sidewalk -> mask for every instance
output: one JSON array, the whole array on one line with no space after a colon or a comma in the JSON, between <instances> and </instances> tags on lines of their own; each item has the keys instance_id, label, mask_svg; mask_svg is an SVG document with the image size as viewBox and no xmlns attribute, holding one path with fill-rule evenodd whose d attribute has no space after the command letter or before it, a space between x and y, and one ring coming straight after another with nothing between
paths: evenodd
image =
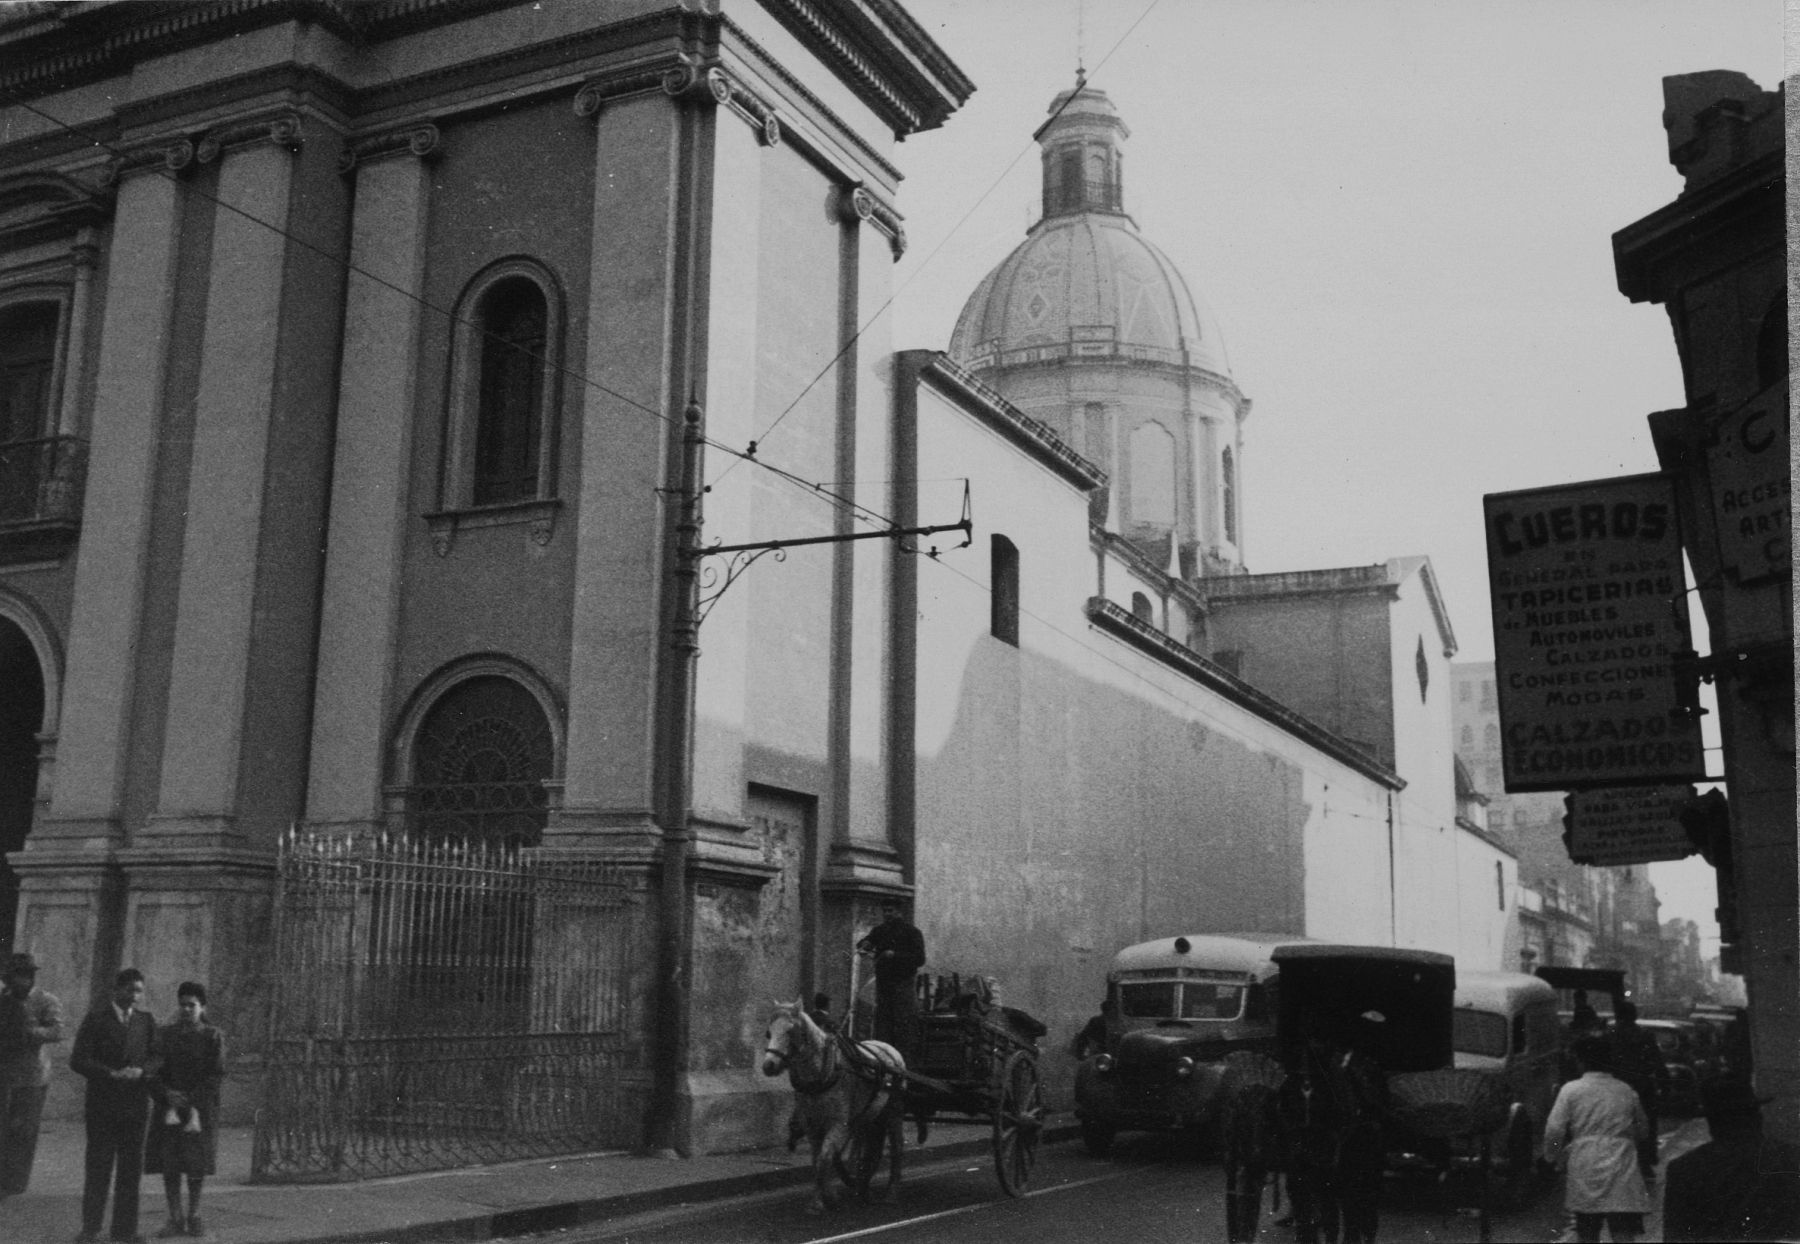
<instances>
[{"instance_id":1,"label":"sidewalk","mask_svg":"<svg viewBox=\"0 0 1800 1244\"><path fill-rule=\"evenodd\" d=\"M652 1209L807 1183L812 1176L806 1147L791 1155L783 1148L681 1159L642 1157L620 1152L534 1160L342 1184L293 1186L249 1184L251 1129L221 1129L218 1175L208 1179L201 1212L209 1238L225 1244L414 1244L443 1240L484 1240L536 1230L549 1230ZM68 1244L79 1230L84 1134L80 1120L44 1121L29 1192L0 1203L0 1240L8 1244ZM939 1121L922 1150L907 1127L907 1161L965 1153L986 1155L991 1138L987 1127ZM152 1239L167 1220L160 1177L144 1178L138 1231ZM1072 1116L1053 1116L1044 1138L1051 1142L1077 1134Z\"/></svg>"}]
</instances>

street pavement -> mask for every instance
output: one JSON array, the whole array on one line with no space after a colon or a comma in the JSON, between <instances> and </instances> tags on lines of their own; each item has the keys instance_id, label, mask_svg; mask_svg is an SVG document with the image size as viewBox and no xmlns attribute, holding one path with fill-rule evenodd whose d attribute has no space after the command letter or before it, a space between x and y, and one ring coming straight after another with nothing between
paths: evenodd
<instances>
[{"instance_id":1,"label":"street pavement","mask_svg":"<svg viewBox=\"0 0 1800 1244\"><path fill-rule=\"evenodd\" d=\"M1000 1195L991 1167L982 1155L934 1161L924 1156L910 1162L896 1205L847 1203L837 1212L815 1217L807 1213L808 1190L790 1189L632 1215L540 1237L529 1244L839 1244L854 1239L869 1244L935 1244L955 1238L987 1244L1089 1244L1096 1240L1127 1240L1137 1244L1208 1244L1225 1239L1223 1172L1217 1162L1200 1157L1192 1143L1166 1135L1122 1135L1107 1159L1091 1157L1078 1143L1046 1146L1026 1197L1015 1201ZM1380 1239L1398 1244L1480 1244L1476 1182L1458 1177L1445 1186L1413 1174L1389 1177L1382 1193ZM1522 1201L1502 1196L1496 1204L1490 1240L1548 1244L1571 1239L1559 1181L1536 1180ZM1257 1244L1286 1244L1294 1238L1292 1226L1264 1212ZM1705 1132L1702 1124L1671 1124L1668 1157ZM1660 1213L1651 1214L1645 1241L1661 1240Z\"/></svg>"},{"instance_id":2,"label":"street pavement","mask_svg":"<svg viewBox=\"0 0 1800 1244\"><path fill-rule=\"evenodd\" d=\"M417 1244L565 1232L564 1238L618 1238L607 1225L675 1213L685 1225L666 1224L662 1234L631 1231L630 1239L752 1239L738 1202L763 1193L778 1206L769 1212L784 1220L782 1239L826 1238L853 1225L849 1217L808 1223L799 1212L809 1194L808 1155L779 1148L675 1160L616 1152L536 1160L331 1185L258 1185L249 1183L251 1129L222 1129L219 1174L208 1181L202 1212L209 1238L246 1244ZM80 1120L44 1123L30 1192L0 1203L0 1241L4 1244L67 1244L79 1228L83 1135ZM958 1157L964 1161L936 1164L969 1185L952 1198L973 1214L1012 1214L1018 1227L1022 1204L1001 1196L995 1183L985 1125L938 1125L921 1152L908 1128L908 1161L924 1173L938 1159ZM1047 1193L1073 1179L1117 1184L1124 1204L1134 1167L1086 1157L1079 1145L1059 1144L1077 1134L1072 1117L1053 1115L1034 1191ZM947 1227L924 1184L907 1183L900 1210L880 1212L895 1238L928 1240ZM1402 1220L1390 1220L1389 1239L1474 1240L1473 1225L1431 1212L1432 1228L1408 1231ZM1219 1178L1217 1164L1189 1157L1178 1165L1199 1168L1201 1175L1156 1176L1180 1182L1196 1226L1213 1221L1194 1196ZM1558 1239L1557 1197L1549 1194L1512 1225L1529 1233L1495 1238ZM144 1180L139 1231L151 1238L166 1222L159 1178ZM1665 1159L1705 1139L1705 1125L1695 1119L1664 1132ZM1044 1213L1066 1230L1058 1204L1069 1197L1048 1195ZM1081 1237L1028 1229L1017 1238L1029 1241ZM855 1227L870 1227L873 1207L851 1206ZM953 1234L971 1236L972 1220L958 1222ZM1661 1239L1657 1215L1646 1241ZM923 1212L935 1220L908 1228ZM1209 1228L1190 1238L1213 1238Z\"/></svg>"},{"instance_id":3,"label":"street pavement","mask_svg":"<svg viewBox=\"0 0 1800 1244\"><path fill-rule=\"evenodd\" d=\"M790 1155L785 1147L684 1159L615 1152L531 1160L343 1184L273 1185L250 1183L251 1128L225 1128L220 1131L219 1174L207 1179L201 1213L208 1237L226 1244L423 1244L427 1241L485 1240L572 1227L657 1209L806 1184L811 1177L808 1149ZM0 1244L68 1244L79 1230L84 1143L83 1123L79 1119L44 1121L29 1192L0 1202ZM990 1165L988 1127L938 1122L920 1156L979 1152ZM167 1221L160 1177L143 1179L139 1232L152 1239ZM1046 1137L1053 1141L1075 1135L1073 1117L1053 1116ZM916 1151L910 1124L907 1135L909 1159Z\"/></svg>"}]
</instances>

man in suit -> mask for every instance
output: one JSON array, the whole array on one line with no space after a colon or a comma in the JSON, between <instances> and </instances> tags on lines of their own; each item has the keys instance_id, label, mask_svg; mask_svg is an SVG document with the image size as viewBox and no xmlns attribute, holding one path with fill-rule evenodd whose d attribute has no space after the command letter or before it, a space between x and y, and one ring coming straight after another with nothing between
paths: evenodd
<instances>
[{"instance_id":1,"label":"man in suit","mask_svg":"<svg viewBox=\"0 0 1800 1244\"><path fill-rule=\"evenodd\" d=\"M0 1199L24 1193L28 1188L50 1072L49 1045L64 1039L61 1004L55 996L36 987L38 964L29 953L15 953L5 962L4 989L0 991Z\"/></svg>"},{"instance_id":2,"label":"man in suit","mask_svg":"<svg viewBox=\"0 0 1800 1244\"><path fill-rule=\"evenodd\" d=\"M112 1241L137 1241L139 1193L150 1100L145 1082L159 1067L155 1023L149 1014L139 1009L145 995L144 975L132 967L118 972L110 1001L92 1010L78 1028L69 1067L88 1081L85 1107L86 1149L82 1231L77 1238L83 1244L100 1240L110 1181L113 1189Z\"/></svg>"}]
</instances>

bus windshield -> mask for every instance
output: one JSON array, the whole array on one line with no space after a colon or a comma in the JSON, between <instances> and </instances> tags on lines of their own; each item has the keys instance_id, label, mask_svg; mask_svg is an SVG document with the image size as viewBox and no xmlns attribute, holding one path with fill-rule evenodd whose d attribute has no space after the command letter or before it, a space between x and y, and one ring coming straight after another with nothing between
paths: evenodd
<instances>
[{"instance_id":1,"label":"bus windshield","mask_svg":"<svg viewBox=\"0 0 1800 1244\"><path fill-rule=\"evenodd\" d=\"M1123 983L1119 988L1121 1015L1127 1018L1169 1019L1235 1020L1241 1015L1246 991L1242 985L1193 982L1156 981Z\"/></svg>"}]
</instances>

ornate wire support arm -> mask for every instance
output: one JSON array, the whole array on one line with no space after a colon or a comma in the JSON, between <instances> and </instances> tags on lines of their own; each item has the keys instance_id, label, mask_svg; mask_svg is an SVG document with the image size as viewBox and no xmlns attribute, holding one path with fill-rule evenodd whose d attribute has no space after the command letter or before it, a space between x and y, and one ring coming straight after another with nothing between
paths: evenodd
<instances>
[{"instance_id":1,"label":"ornate wire support arm","mask_svg":"<svg viewBox=\"0 0 1800 1244\"><path fill-rule=\"evenodd\" d=\"M733 550L723 567L702 562L699 570L698 593L695 609L697 620L702 625L713 606L739 577L753 564L765 555L773 553L776 561L786 561L786 549L780 543L753 548L741 548ZM718 548L704 548L697 551L697 557L703 559L709 554L723 551Z\"/></svg>"},{"instance_id":2,"label":"ornate wire support arm","mask_svg":"<svg viewBox=\"0 0 1800 1244\"><path fill-rule=\"evenodd\" d=\"M701 564L699 568L698 596L695 609L697 627L724 593L757 561L767 554L774 554L777 561L786 561L786 550L797 547L875 539L903 540L907 537L927 536L954 531L962 532L964 539L956 548L969 547L973 540L968 486L965 481L962 515L957 522L904 528L888 527L871 531L725 545L721 543L686 551L682 555L700 562L710 556L729 556L723 568ZM922 551L903 543L898 546L904 551L917 552ZM934 546L925 552L935 558L939 550Z\"/></svg>"}]
</instances>

